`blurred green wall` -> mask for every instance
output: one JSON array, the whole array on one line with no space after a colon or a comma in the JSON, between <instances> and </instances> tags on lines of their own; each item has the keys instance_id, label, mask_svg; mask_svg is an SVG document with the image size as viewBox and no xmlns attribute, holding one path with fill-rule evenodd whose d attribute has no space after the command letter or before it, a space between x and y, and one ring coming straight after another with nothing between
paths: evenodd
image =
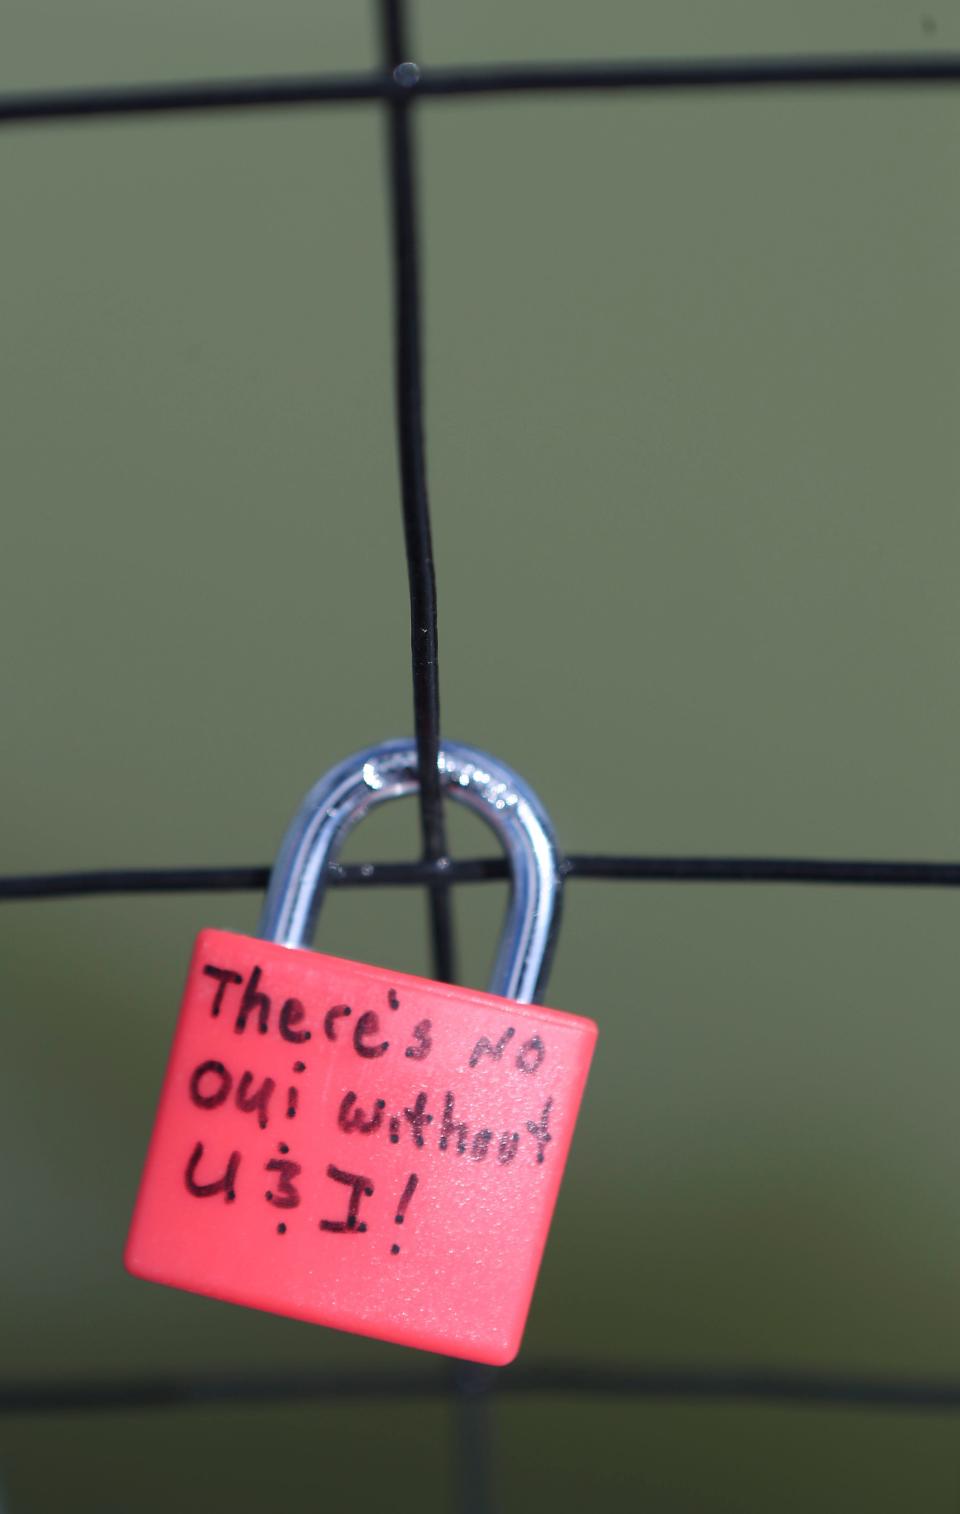
<instances>
[{"instance_id":1,"label":"blurred green wall","mask_svg":"<svg viewBox=\"0 0 960 1514\"><path fill-rule=\"evenodd\" d=\"M545 797L566 849L948 858L958 855L957 562L960 104L947 89L719 98L547 98L426 103L418 116L424 210L429 452L439 585L445 726L520 767ZM323 768L362 743L410 731L407 610L393 438L382 113L358 106L287 114L41 127L2 134L2 391L3 871L270 860L297 799ZM956 905L946 893L572 884L549 1002L600 1020L598 1055L523 1356L960 1373ZM238 895L6 905L3 910L2 1379L248 1368L417 1365L398 1350L151 1287L125 1277L119 1259L193 931L202 923L252 929L258 900ZM505 1401L495 1412L501 1509L581 1508L589 1497L662 1511L956 1510L960 1469L952 1417L544 1399ZM0 1426L0 1485L6 1514L243 1511L351 1496L438 1512L450 1509L450 1409L382 1404L7 1421ZM0 24L0 88L366 66L377 57L371 8L357 4L8 0ZM891 3L506 3L470 7L420 0L414 16L420 62L960 47L957 13ZM406 892L331 897L320 932L328 950L426 970L422 901ZM464 888L455 905L467 979L483 983L504 895ZM409 856L417 825L412 805L369 822L350 855ZM471 821L455 818L460 851L487 846Z\"/></svg>"}]
</instances>

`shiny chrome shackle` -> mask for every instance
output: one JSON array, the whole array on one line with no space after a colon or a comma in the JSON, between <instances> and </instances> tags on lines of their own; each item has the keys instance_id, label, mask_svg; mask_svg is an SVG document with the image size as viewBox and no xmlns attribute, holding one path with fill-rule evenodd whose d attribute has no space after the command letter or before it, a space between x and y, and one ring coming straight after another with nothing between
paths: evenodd
<instances>
[{"instance_id":1,"label":"shiny chrome shackle","mask_svg":"<svg viewBox=\"0 0 960 1514\"><path fill-rule=\"evenodd\" d=\"M488 991L524 1003L534 1002L546 976L561 899L562 875L560 855L549 818L535 793L511 768L478 749L445 740L437 760L444 793L477 813L497 835L509 859L511 889L510 900ZM348 833L375 805L418 792L417 750L412 740L391 740L356 753L328 772L308 793L287 832L271 876L258 929L258 936L294 948L310 947L329 871Z\"/></svg>"}]
</instances>

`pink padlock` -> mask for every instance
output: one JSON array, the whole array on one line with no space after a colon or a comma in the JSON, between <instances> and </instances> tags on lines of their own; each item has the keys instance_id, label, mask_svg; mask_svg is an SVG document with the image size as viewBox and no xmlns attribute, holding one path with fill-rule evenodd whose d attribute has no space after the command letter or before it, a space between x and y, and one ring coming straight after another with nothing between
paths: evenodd
<instances>
[{"instance_id":1,"label":"pink padlock","mask_svg":"<svg viewBox=\"0 0 960 1514\"><path fill-rule=\"evenodd\" d=\"M138 1276L206 1295L398 1343L493 1365L507 1364L518 1352L596 1038L596 1025L583 1017L532 1006L549 954L561 889L559 855L548 818L533 792L505 765L470 747L446 743L438 761L444 790L484 818L503 842L511 867L511 901L488 994L319 954L309 948L326 876L348 831L376 804L417 791L417 753L411 741L393 741L354 755L316 784L293 821L272 874L258 937L206 929L198 935L125 1254L126 1267Z\"/></svg>"}]
</instances>

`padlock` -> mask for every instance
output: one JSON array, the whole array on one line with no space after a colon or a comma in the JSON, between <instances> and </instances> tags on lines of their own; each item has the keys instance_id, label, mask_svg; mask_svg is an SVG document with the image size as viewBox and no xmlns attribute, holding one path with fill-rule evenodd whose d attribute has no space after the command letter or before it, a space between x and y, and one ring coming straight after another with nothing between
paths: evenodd
<instances>
[{"instance_id":1,"label":"padlock","mask_svg":"<svg viewBox=\"0 0 960 1514\"><path fill-rule=\"evenodd\" d=\"M326 878L347 832L375 805L417 790L417 751L411 741L393 741L354 755L314 786L290 827L271 877L257 938L208 928L197 939L125 1253L127 1270L150 1281L380 1339L493 1365L507 1364L519 1348L596 1038L596 1025L585 1018L532 1005L550 950L561 890L559 855L549 821L536 796L509 767L473 748L446 742L438 760L444 792L477 812L497 833L510 861L511 898L488 993L323 955L309 948Z\"/></svg>"}]
</instances>

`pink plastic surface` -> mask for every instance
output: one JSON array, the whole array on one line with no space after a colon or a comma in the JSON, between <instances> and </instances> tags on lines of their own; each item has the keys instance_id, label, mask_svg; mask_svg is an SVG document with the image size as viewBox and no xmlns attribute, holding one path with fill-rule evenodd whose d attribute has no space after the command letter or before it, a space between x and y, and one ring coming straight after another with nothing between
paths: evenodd
<instances>
[{"instance_id":1,"label":"pink plastic surface","mask_svg":"<svg viewBox=\"0 0 960 1514\"><path fill-rule=\"evenodd\" d=\"M497 1365L513 1360L520 1343L595 1041L597 1027L587 1019L227 932L207 929L197 940L125 1255L126 1266L137 1276L217 1298L419 1348Z\"/></svg>"}]
</instances>

